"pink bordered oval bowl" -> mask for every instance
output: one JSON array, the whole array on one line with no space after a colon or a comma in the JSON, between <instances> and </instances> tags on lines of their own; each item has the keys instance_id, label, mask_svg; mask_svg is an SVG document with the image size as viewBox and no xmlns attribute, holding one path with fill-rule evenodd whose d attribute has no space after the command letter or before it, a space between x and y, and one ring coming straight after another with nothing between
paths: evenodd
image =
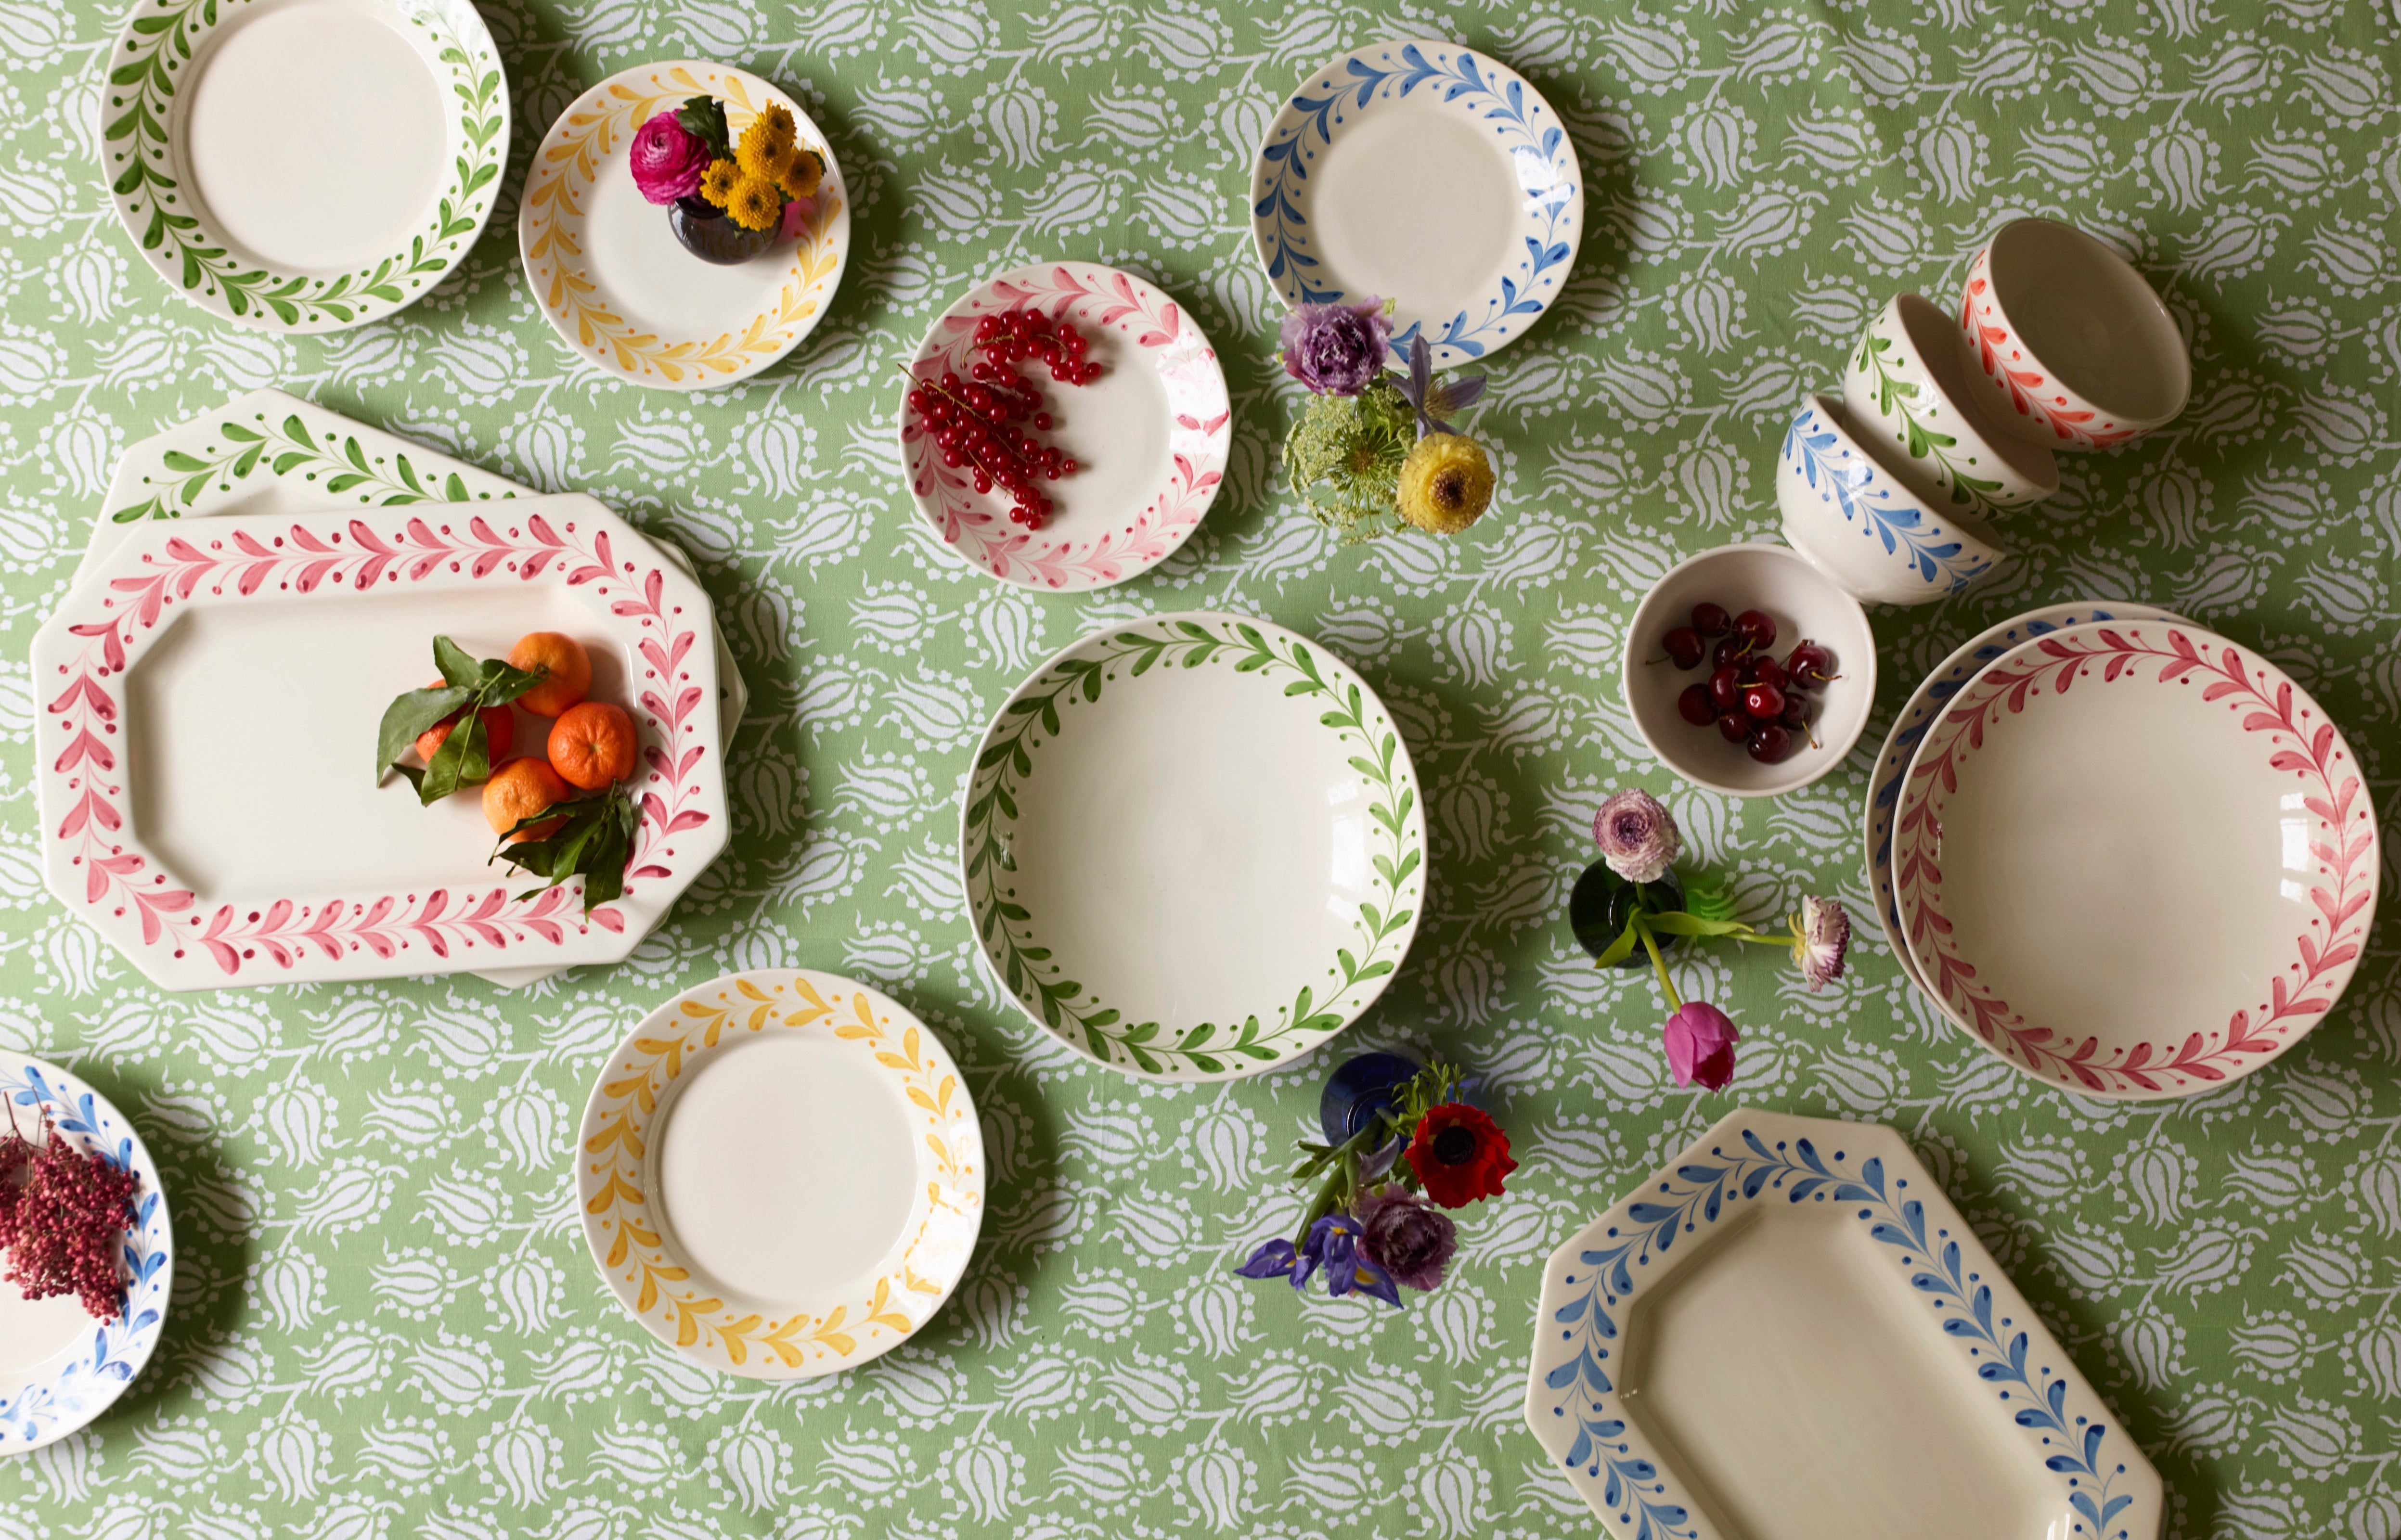
<instances>
[{"instance_id":1,"label":"pink bordered oval bowl","mask_svg":"<svg viewBox=\"0 0 2401 1540\"><path fill-rule=\"evenodd\" d=\"M1092 263L1061 262L1007 271L972 288L936 320L914 356L899 406L899 431L903 465L915 510L947 548L1003 582L1044 592L1084 592L1125 581L1166 561L1199 525L1223 482L1230 443L1230 409L1225 378L1214 349L1179 304L1140 278ZM978 323L988 315L1036 311L1053 325L1067 321L1086 336L1102 376L1083 386L1057 382L1038 359L1014 366L1039 394L1054 426L1042 431L1029 419L1015 426L1077 461L1075 472L1036 486L1054 506L1036 528L1011 521L1012 498L1000 485L980 492L975 461L948 466L933 431L908 399L950 375L972 385Z\"/></svg>"},{"instance_id":2,"label":"pink bordered oval bowl","mask_svg":"<svg viewBox=\"0 0 2401 1540\"><path fill-rule=\"evenodd\" d=\"M249 515L139 525L63 602L34 639L36 779L46 879L54 894L164 989L191 989L616 961L629 953L726 843L727 821L708 600L694 579L597 501L576 495L461 508L376 508L302 515ZM475 657L501 657L528 631L561 631L583 642L594 663L590 698L620 704L636 725L638 756L628 786L641 813L621 897L584 911L580 877L556 888L487 858L495 842L473 789L424 808L399 775L371 776L370 753L387 703L434 676L432 638L446 634ZM551 722L512 706L514 754L540 754Z\"/></svg>"},{"instance_id":3,"label":"pink bordered oval bowl","mask_svg":"<svg viewBox=\"0 0 2401 1540\"><path fill-rule=\"evenodd\" d=\"M1893 884L1905 939L1921 975L1955 1023L2026 1073L2079 1094L2113 1099L2159 1099L2203 1093L2257 1070L2294 1045L2336 1004L2353 972L2375 915L2380 838L2363 772L2341 733L2313 701L2279 669L2221 637L2185 624L2146 621L2079 625L2025 642L1992 662L1941 712L1914 759L1895 825Z\"/></svg>"}]
</instances>

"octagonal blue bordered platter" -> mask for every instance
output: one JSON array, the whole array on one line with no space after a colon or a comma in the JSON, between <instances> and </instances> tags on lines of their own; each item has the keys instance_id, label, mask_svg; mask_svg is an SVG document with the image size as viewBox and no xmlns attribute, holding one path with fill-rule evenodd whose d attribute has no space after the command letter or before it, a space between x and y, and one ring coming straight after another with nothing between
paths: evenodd
<instances>
[{"instance_id":1,"label":"octagonal blue bordered platter","mask_svg":"<svg viewBox=\"0 0 2401 1540\"><path fill-rule=\"evenodd\" d=\"M1576 151L1561 119L1535 89L1504 64L1454 43L1420 38L1374 44L1341 56L1308 75L1272 120L1255 162L1250 197L1255 244L1270 282L1287 305L1364 302L1366 297L1326 264L1314 225L1317 169L1327 150L1364 122L1389 112L1434 111L1456 116L1497 140L1508 157L1516 227L1509 263L1469 305L1447 316L1416 310L1408 293L1374 296L1395 301L1393 350L1404 358L1414 336L1424 334L1437 367L1450 368L1490 354L1518 337L1554 303L1573 264L1580 241L1585 198ZM1439 239L1444 226L1439 188L1395 186L1393 197L1423 199L1425 239Z\"/></svg>"},{"instance_id":2,"label":"octagonal blue bordered platter","mask_svg":"<svg viewBox=\"0 0 2401 1540\"><path fill-rule=\"evenodd\" d=\"M132 1125L113 1105L70 1072L14 1051L0 1050L0 1097L32 1140L40 1143L33 1126L47 1113L50 1138L64 1138L138 1176L134 1222L121 1236L125 1294L118 1315L105 1323L89 1320L38 1361L18 1371L0 1374L0 1455L21 1454L44 1447L90 1424L119 1397L144 1368L162 1336L172 1276L173 1243L167 1205L156 1165ZM12 1297L16 1286L0 1283Z\"/></svg>"},{"instance_id":3,"label":"octagonal blue bordered platter","mask_svg":"<svg viewBox=\"0 0 2401 1540\"><path fill-rule=\"evenodd\" d=\"M1656 1386L1628 1366L1641 1351L1631 1329L1638 1312L1681 1275L1740 1261L1729 1241L1751 1225L1799 1222L1858 1227L1862 1308L1899 1315L1892 1331L1921 1362L1961 1379L1958 1414L2042 1514L2026 1540L2156 1540L2164 1501L2159 1476L1900 1136L1888 1127L1743 1110L1731 1113L1552 1254L1544 1272L1524 1411L1545 1453L1619 1540L1730 1540L1722 1496L1692 1476L1710 1464L1670 1442L1643 1396ZM1733 1366L1733 1376L1760 1384L1763 1409L1854 1459L1862 1446L1839 1404L1811 1405L1814 1385L1777 1359L1770 1351ZM1783 1512L1763 1540L1780 1534L1883 1534L1869 1515L1834 1507Z\"/></svg>"}]
</instances>

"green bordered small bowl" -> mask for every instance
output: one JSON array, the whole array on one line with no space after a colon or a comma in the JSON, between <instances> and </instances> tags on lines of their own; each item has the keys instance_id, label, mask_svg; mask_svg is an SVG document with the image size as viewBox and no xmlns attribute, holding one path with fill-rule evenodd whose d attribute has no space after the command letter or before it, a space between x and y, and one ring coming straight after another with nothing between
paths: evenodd
<instances>
[{"instance_id":1,"label":"green bordered small bowl","mask_svg":"<svg viewBox=\"0 0 2401 1540\"><path fill-rule=\"evenodd\" d=\"M1406 956L1422 906L1428 859L1422 797L1406 748L1390 713L1355 672L1319 645L1262 620L1204 612L1116 624L1091 634L1045 663L1008 699L985 733L963 801L961 859L967 904L982 954L1011 1000L1073 1051L1131 1075L1180 1083L1255 1075L1310 1051L1357 1019L1383 992Z\"/></svg>"}]
</instances>

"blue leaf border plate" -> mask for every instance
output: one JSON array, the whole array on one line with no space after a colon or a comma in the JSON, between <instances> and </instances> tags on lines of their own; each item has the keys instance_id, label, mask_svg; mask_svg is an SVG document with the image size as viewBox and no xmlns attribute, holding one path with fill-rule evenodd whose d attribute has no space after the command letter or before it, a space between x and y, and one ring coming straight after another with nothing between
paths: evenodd
<instances>
[{"instance_id":1,"label":"blue leaf border plate","mask_svg":"<svg viewBox=\"0 0 2401 1540\"><path fill-rule=\"evenodd\" d=\"M30 1138L42 1114L48 1115L50 1132L137 1175L136 1222L122 1237L126 1294L119 1315L109 1323L89 1322L62 1338L54 1349L27 1368L0 1374L0 1455L24 1453L46 1446L89 1424L118 1398L140 1372L161 1339L172 1282L174 1243L158 1168L130 1124L106 1099L68 1071L16 1052L0 1050L0 1097ZM5 1342L16 1312L37 1308L19 1303L15 1285L0 1283L9 1300L0 1310L0 1349L21 1363L41 1344Z\"/></svg>"},{"instance_id":2,"label":"blue leaf border plate","mask_svg":"<svg viewBox=\"0 0 2401 1540\"><path fill-rule=\"evenodd\" d=\"M1269 280L1287 305L1362 302L1368 297L1329 266L1313 224L1319 172L1328 149L1364 123L1391 111L1429 109L1455 116L1500 142L1514 172L1510 192L1516 225L1509 261L1474 301L1447 317L1413 309L1409 293L1376 296L1397 301L1393 348L1404 358L1414 336L1425 335L1436 367L1453 367L1488 355L1517 337L1553 304L1574 261L1581 238L1585 198L1578 157L1564 123L1536 89L1505 65L1454 43L1421 38L1376 44L1351 51L1309 75L1271 122L1254 165L1250 199L1255 243ZM1426 239L1439 239L1444 224L1438 188L1395 186L1393 197L1424 197Z\"/></svg>"},{"instance_id":3,"label":"blue leaf border plate","mask_svg":"<svg viewBox=\"0 0 2401 1540\"><path fill-rule=\"evenodd\" d=\"M2163 1512L2161 1479L1896 1131L1881 1125L1804 1118L1747 1109L1729 1115L1553 1254L1544 1272L1526 1399L1526 1420L1550 1458L1619 1540L1724 1540L1723 1504L1694 1472L1708 1468L1666 1433L1633 1319L1664 1285L1741 1254L1716 1245L1754 1225L1791 1220L1856 1227L1863 1238L1840 1276L1864 1291L1857 1305L1882 1314L1915 1302L1893 1326L1896 1338L1928 1332L1920 1361L1961 1376L1960 1423L2009 1469L2004 1478L2043 1510L2034 1532L2061 1540L2154 1540ZM1867 1462L1891 1457L1829 1397L1813 1406L1800 1352L1781 1365L1773 1350L1735 1368L1788 1445L1783 1457ZM1864 1492L1857 1512L1785 1510L1796 1533L1885 1533ZM1900 1397L1910 1383L1881 1364L1868 1371L1882 1397ZM1806 1296L1780 1274L1775 1287Z\"/></svg>"}]
</instances>

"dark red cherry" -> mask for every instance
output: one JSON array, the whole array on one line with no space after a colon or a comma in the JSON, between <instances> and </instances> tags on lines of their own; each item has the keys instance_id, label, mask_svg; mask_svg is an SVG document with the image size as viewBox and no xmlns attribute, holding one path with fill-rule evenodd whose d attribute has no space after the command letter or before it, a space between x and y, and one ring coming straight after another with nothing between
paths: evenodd
<instances>
[{"instance_id":1,"label":"dark red cherry","mask_svg":"<svg viewBox=\"0 0 2401 1540\"><path fill-rule=\"evenodd\" d=\"M1758 721L1771 721L1780 716L1785 707L1786 695L1779 688L1766 685L1752 685L1742 690L1741 702L1745 715Z\"/></svg>"},{"instance_id":2,"label":"dark red cherry","mask_svg":"<svg viewBox=\"0 0 2401 1540\"><path fill-rule=\"evenodd\" d=\"M1751 723L1737 711L1722 715L1717 718L1717 726L1722 735L1729 743L1741 744L1746 743L1751 729Z\"/></svg>"},{"instance_id":3,"label":"dark red cherry","mask_svg":"<svg viewBox=\"0 0 2401 1540\"><path fill-rule=\"evenodd\" d=\"M1705 655L1705 644L1699 634L1691 627L1677 627L1666 632L1662 644L1670 661L1681 670L1689 670L1699 666Z\"/></svg>"},{"instance_id":4,"label":"dark red cherry","mask_svg":"<svg viewBox=\"0 0 2401 1540\"><path fill-rule=\"evenodd\" d=\"M1708 686L1701 684L1694 684L1687 687L1679 696L1678 708L1684 720L1694 727L1708 727L1716 720L1718 714Z\"/></svg>"},{"instance_id":5,"label":"dark red cherry","mask_svg":"<svg viewBox=\"0 0 2401 1540\"><path fill-rule=\"evenodd\" d=\"M1746 683L1770 686L1780 689L1789 688L1790 680L1786 670L1772 658L1762 656L1746 663L1742 669Z\"/></svg>"},{"instance_id":6,"label":"dark red cherry","mask_svg":"<svg viewBox=\"0 0 2401 1540\"><path fill-rule=\"evenodd\" d=\"M1692 626L1703 638L1712 640L1727 635L1731 631L1733 623L1728 612L1721 606L1708 601L1694 606L1691 613Z\"/></svg>"},{"instance_id":7,"label":"dark red cherry","mask_svg":"<svg viewBox=\"0 0 2401 1540\"><path fill-rule=\"evenodd\" d=\"M1807 726L1808 702L1806 697L1794 690L1786 693L1785 708L1777 719L1781 725L1797 733L1804 731Z\"/></svg>"},{"instance_id":8,"label":"dark red cherry","mask_svg":"<svg viewBox=\"0 0 2401 1540\"><path fill-rule=\"evenodd\" d=\"M1834 675L1833 658L1826 647L1804 638L1788 655L1784 666L1793 681L1806 688L1816 688L1830 682Z\"/></svg>"},{"instance_id":9,"label":"dark red cherry","mask_svg":"<svg viewBox=\"0 0 2401 1540\"><path fill-rule=\"evenodd\" d=\"M1712 665L1722 667L1737 663L1749 656L1751 649L1737 637L1728 636L1717 642L1712 651Z\"/></svg>"},{"instance_id":10,"label":"dark red cherry","mask_svg":"<svg viewBox=\"0 0 2401 1540\"><path fill-rule=\"evenodd\" d=\"M1752 650L1763 652L1774 646L1778 632L1774 622L1763 611L1750 609L1743 612L1734 620L1734 634L1748 644Z\"/></svg>"},{"instance_id":11,"label":"dark red cherry","mask_svg":"<svg viewBox=\"0 0 2401 1540\"><path fill-rule=\"evenodd\" d=\"M1741 691L1738 670L1730 664L1718 667L1708 679L1707 689L1716 712L1721 715L1739 709Z\"/></svg>"},{"instance_id":12,"label":"dark red cherry","mask_svg":"<svg viewBox=\"0 0 2401 1540\"><path fill-rule=\"evenodd\" d=\"M1777 764L1791 754L1793 741L1790 732L1777 722L1764 722L1754 725L1749 732L1745 746L1752 758L1765 764Z\"/></svg>"}]
</instances>

